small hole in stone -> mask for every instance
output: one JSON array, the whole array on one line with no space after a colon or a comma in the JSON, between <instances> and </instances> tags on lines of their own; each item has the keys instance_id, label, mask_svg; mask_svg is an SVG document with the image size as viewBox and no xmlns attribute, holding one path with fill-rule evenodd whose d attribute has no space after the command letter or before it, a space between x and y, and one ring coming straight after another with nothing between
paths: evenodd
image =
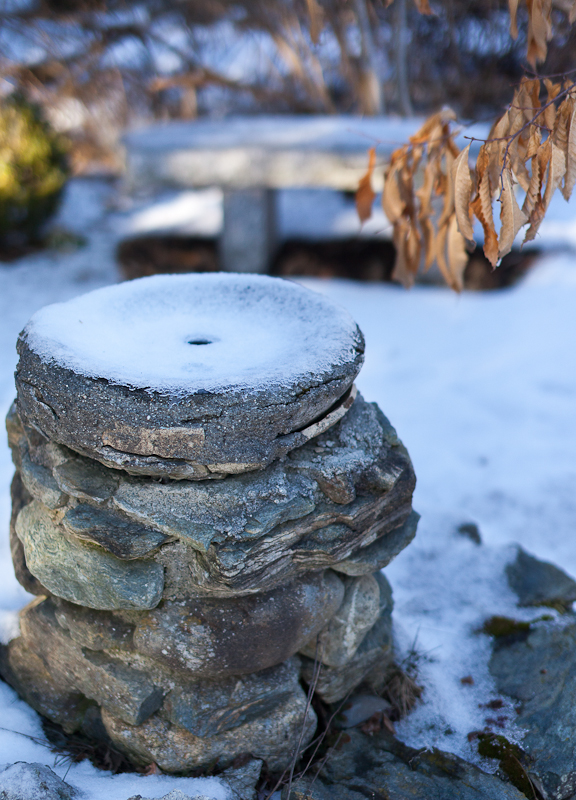
<instances>
[{"instance_id":1,"label":"small hole in stone","mask_svg":"<svg viewBox=\"0 0 576 800\"><path fill-rule=\"evenodd\" d=\"M188 341L188 344L193 345L207 345L213 343L211 340L205 339L193 339Z\"/></svg>"}]
</instances>

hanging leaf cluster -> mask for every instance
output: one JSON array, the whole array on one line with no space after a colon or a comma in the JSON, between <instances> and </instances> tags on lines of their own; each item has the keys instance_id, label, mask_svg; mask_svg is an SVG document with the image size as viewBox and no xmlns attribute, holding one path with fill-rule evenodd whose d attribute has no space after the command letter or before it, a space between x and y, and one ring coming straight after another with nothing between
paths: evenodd
<instances>
[{"instance_id":1,"label":"hanging leaf cluster","mask_svg":"<svg viewBox=\"0 0 576 800\"><path fill-rule=\"evenodd\" d=\"M528 225L523 242L533 241L557 188L568 201L576 183L576 82L557 83L523 78L508 109L493 125L488 138L479 149L474 168L470 166L470 144L460 152L454 140L454 113L448 108L430 117L408 143L393 152L384 173L383 210L393 227L393 239L397 253L393 277L409 287L422 266L426 271L435 260L449 286L457 291L463 288L463 274L468 261L467 249L474 248L473 218L477 218L484 231L484 253L494 268L510 250L520 229ZM357 197L358 212L362 223L369 217L374 196L370 184L376 155L371 150L369 169L361 181ZM521 207L515 194L525 192ZM495 203L499 213L498 231L495 220Z\"/></svg>"},{"instance_id":2,"label":"hanging leaf cluster","mask_svg":"<svg viewBox=\"0 0 576 800\"><path fill-rule=\"evenodd\" d=\"M576 0L525 0L528 17L527 44L527 59L533 67L539 62L545 61L547 54L547 46L553 34L552 13L554 7L559 8L567 14L569 23L573 24L576 20ZM508 0L510 19L510 34L515 40L518 36L517 15L519 0Z\"/></svg>"}]
</instances>

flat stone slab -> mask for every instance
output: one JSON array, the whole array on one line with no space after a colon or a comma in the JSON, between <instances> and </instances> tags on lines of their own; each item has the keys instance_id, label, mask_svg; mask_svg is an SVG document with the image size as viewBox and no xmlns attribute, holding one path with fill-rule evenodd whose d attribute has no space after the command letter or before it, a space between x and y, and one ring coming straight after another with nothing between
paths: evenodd
<instances>
[{"instance_id":1,"label":"flat stone slab","mask_svg":"<svg viewBox=\"0 0 576 800\"><path fill-rule=\"evenodd\" d=\"M361 332L346 311L317 294L288 281L264 276L223 273L151 277L100 289L67 302L45 307L34 315L18 339L17 406L21 418L51 440L110 466L131 472L179 478L202 479L260 469L315 436L347 412L346 397L363 362L364 342Z\"/></svg>"},{"instance_id":2,"label":"flat stone slab","mask_svg":"<svg viewBox=\"0 0 576 800\"><path fill-rule=\"evenodd\" d=\"M24 470L24 454L30 463L41 465L67 499L54 511L41 503L42 491L30 482L36 501L34 518L41 516L47 521L42 530L57 528L50 539L67 551L74 547L85 556L109 556L116 567L154 563L164 574L163 599L177 601L200 596L224 597L269 591L309 571L332 568L352 576L372 573L385 565L414 537L418 516L410 511L415 479L410 459L391 425L375 405L366 403L359 394L347 414L333 427L277 463L259 472L227 477L224 481L157 481L106 468L62 446L51 443L11 414L9 439L17 466ZM38 551L30 541L28 545L36 567L27 566L38 579L47 574L51 592L80 603L80 594L62 594L52 569L59 570L57 550ZM22 540L33 539L36 534L27 532L22 522ZM79 564L71 563L70 578L76 574Z\"/></svg>"},{"instance_id":3,"label":"flat stone slab","mask_svg":"<svg viewBox=\"0 0 576 800\"><path fill-rule=\"evenodd\" d=\"M567 800L576 794L576 617L570 613L559 619L533 623L528 629L507 637L497 637L489 666L498 691L516 701L518 715L515 721L526 732L519 745L527 756L529 774L544 790L551 800Z\"/></svg>"},{"instance_id":4,"label":"flat stone slab","mask_svg":"<svg viewBox=\"0 0 576 800\"><path fill-rule=\"evenodd\" d=\"M349 730L344 740L330 750L319 776L308 776L296 782L290 794L291 800L364 800L368 798L392 800L525 800L526 795L496 775L488 774L455 755L435 749L419 750L407 746L386 732L368 736L356 730ZM288 800L288 790L284 788L281 800Z\"/></svg>"},{"instance_id":5,"label":"flat stone slab","mask_svg":"<svg viewBox=\"0 0 576 800\"><path fill-rule=\"evenodd\" d=\"M200 187L219 185L228 188L264 187L277 188L315 186L354 191L366 169L368 148L378 142L380 153L389 154L420 127L421 120L403 120L385 117L367 118L331 115L292 115L272 116L245 117L239 116L220 121L204 119L187 122L159 123L128 134L123 139L127 154L127 183L130 190L149 190L151 186ZM375 175L376 183L381 180L380 175Z\"/></svg>"}]
</instances>

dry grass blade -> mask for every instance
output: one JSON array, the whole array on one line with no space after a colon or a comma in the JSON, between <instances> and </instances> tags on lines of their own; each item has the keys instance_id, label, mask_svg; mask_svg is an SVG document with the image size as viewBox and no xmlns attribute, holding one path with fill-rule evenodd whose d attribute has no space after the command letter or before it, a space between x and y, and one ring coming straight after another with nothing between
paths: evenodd
<instances>
[{"instance_id":1,"label":"dry grass blade","mask_svg":"<svg viewBox=\"0 0 576 800\"><path fill-rule=\"evenodd\" d=\"M376 196L372 188L372 175L374 170L376 158L376 152L375 148L371 148L369 152L369 160L368 169L365 175L361 178L355 198L357 213L362 224L371 217L373 203Z\"/></svg>"}]
</instances>

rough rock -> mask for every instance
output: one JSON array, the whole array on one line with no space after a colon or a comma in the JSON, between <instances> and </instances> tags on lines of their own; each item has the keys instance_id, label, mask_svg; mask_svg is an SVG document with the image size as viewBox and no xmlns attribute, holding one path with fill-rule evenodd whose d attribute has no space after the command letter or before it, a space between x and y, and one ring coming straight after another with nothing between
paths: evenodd
<instances>
[{"instance_id":1,"label":"rough rock","mask_svg":"<svg viewBox=\"0 0 576 800\"><path fill-rule=\"evenodd\" d=\"M103 550L67 537L65 528L61 527L61 512L51 511L35 499L20 511L16 523L16 532L24 547L25 559L29 570L52 593L62 598L91 608L104 609L149 609L155 607L161 599L164 581L163 568L153 561L123 561Z\"/></svg>"},{"instance_id":2,"label":"rough rock","mask_svg":"<svg viewBox=\"0 0 576 800\"><path fill-rule=\"evenodd\" d=\"M259 780L263 764L261 760L251 758L247 763L242 766L229 768L221 773L219 777L229 785L239 800L256 800L257 791L256 786Z\"/></svg>"},{"instance_id":3,"label":"rough rock","mask_svg":"<svg viewBox=\"0 0 576 800\"><path fill-rule=\"evenodd\" d=\"M71 800L76 794L75 789L63 781L47 766L37 763L29 763L20 761L0 769L0 800Z\"/></svg>"},{"instance_id":4,"label":"rough rock","mask_svg":"<svg viewBox=\"0 0 576 800\"><path fill-rule=\"evenodd\" d=\"M231 596L264 591L283 584L308 571L333 567L346 574L363 574L374 571L394 557L413 538L417 517L408 518L415 478L409 458L386 418L371 404L366 404L359 395L343 421L295 452L283 463L275 464L262 472L229 477L226 481L173 481L162 483L109 470L64 448L49 443L26 428L26 436L10 437L16 461L27 447L31 458L51 467L57 485L72 498L61 510L69 521L68 536L72 536L72 530L104 547L129 556L122 544L127 530L142 530L143 546L154 541L152 532L176 541L166 541L153 556L166 573L164 597L171 600L192 596Z\"/></svg>"},{"instance_id":5,"label":"rough rock","mask_svg":"<svg viewBox=\"0 0 576 800\"><path fill-rule=\"evenodd\" d=\"M551 800L569 800L576 794L576 621L572 613L559 620L533 623L528 631L505 638L497 638L489 666L499 692L510 697L518 702L517 725L527 731L520 744L532 762L532 770L544 787Z\"/></svg>"},{"instance_id":6,"label":"rough rock","mask_svg":"<svg viewBox=\"0 0 576 800\"><path fill-rule=\"evenodd\" d=\"M55 598L55 617L60 627L67 631L74 642L91 650L133 650L133 637L135 625L139 618L138 612L120 614L112 612L89 609Z\"/></svg>"},{"instance_id":7,"label":"rough rock","mask_svg":"<svg viewBox=\"0 0 576 800\"><path fill-rule=\"evenodd\" d=\"M211 275L156 276L102 289L58 307L45 307L32 318L18 340L19 361L16 376L19 410L25 421L41 430L48 438L107 464L131 471L181 478L203 478L261 468L308 440L302 430L326 414L350 388L364 359L364 337L347 313L324 298L289 282L265 276ZM204 386L208 376L216 373L221 354L254 347L254 328L265 317L274 327L280 318L298 321L299 339L291 353L278 334L270 339L268 350L277 342L278 356L263 363L259 371L251 362L234 384L223 378ZM78 317L98 335L99 326L106 325L106 342L116 324L129 342L114 342L115 351L127 349L137 354L113 375L106 372L111 362L89 354L91 343L71 330ZM131 362L148 353L148 364L166 349L172 364L175 352L189 375L170 391L152 377L143 383L128 374ZM130 338L137 325L128 322L141 316L142 304L154 307L155 339L152 350L149 342ZM214 308L210 325L221 333L187 341L197 308L205 309L207 303ZM317 328L319 318L325 319L326 337L305 336L306 327ZM225 320L240 309L243 315L232 328ZM104 301L106 313L98 318L93 309ZM73 313L73 325L60 323L64 315ZM197 354L189 347L198 343L209 345ZM169 325L160 325L162 315L168 315ZM270 379L280 360L283 368ZM302 350L307 349L307 359L302 361Z\"/></svg>"},{"instance_id":8,"label":"rough rock","mask_svg":"<svg viewBox=\"0 0 576 800\"><path fill-rule=\"evenodd\" d=\"M516 559L506 566L506 573L509 585L518 597L520 606L546 606L553 607L563 610L570 610L576 598L576 582L562 570L553 564L539 560L518 546Z\"/></svg>"},{"instance_id":9,"label":"rough rock","mask_svg":"<svg viewBox=\"0 0 576 800\"><path fill-rule=\"evenodd\" d=\"M321 630L318 636L308 642L299 651L310 658L318 658L322 663L332 667L340 667L349 662L356 652L365 635L381 614L379 584L373 574L357 578L347 578L345 584L345 595L342 603L326 627Z\"/></svg>"},{"instance_id":10,"label":"rough rock","mask_svg":"<svg viewBox=\"0 0 576 800\"><path fill-rule=\"evenodd\" d=\"M77 644L57 622L55 602L47 599L34 602L25 608L20 617L22 638L27 648L41 658L54 683L64 690L75 691L110 711L132 725L138 725L161 707L167 689L155 682L153 671L147 669L148 664L131 663L121 660L121 651L112 655L102 651L93 651Z\"/></svg>"},{"instance_id":11,"label":"rough rock","mask_svg":"<svg viewBox=\"0 0 576 800\"><path fill-rule=\"evenodd\" d=\"M420 516L417 512L412 511L405 523L384 536L378 539L370 545L363 547L355 552L345 560L333 565L335 571L351 576L358 576L375 573L388 565L404 548L408 546L415 537Z\"/></svg>"},{"instance_id":12,"label":"rough rock","mask_svg":"<svg viewBox=\"0 0 576 800\"><path fill-rule=\"evenodd\" d=\"M243 674L260 670L281 662L294 655L309 638L316 635L342 604L344 589L342 581L331 571L305 575L289 584L266 593L236 598L205 599L174 602L166 601L157 609L140 617L134 635L134 645L138 651L176 670L187 670L199 677L212 677Z\"/></svg>"},{"instance_id":13,"label":"rough rock","mask_svg":"<svg viewBox=\"0 0 576 800\"><path fill-rule=\"evenodd\" d=\"M215 680L191 680L191 676L184 675L174 681L174 687L168 695L159 716L167 719L194 735L203 738L212 738L246 724L266 717L281 705L299 706L302 693L299 683L299 659L290 659L282 664L257 673Z\"/></svg>"},{"instance_id":14,"label":"rough rock","mask_svg":"<svg viewBox=\"0 0 576 800\"><path fill-rule=\"evenodd\" d=\"M367 736L358 731L352 730L347 732L349 740L333 748L318 778L309 777L296 782L290 794L291 800L365 800L369 798L392 800L485 800L525 800L525 795L495 775L488 774L452 754L437 750L418 750L408 747L387 733L378 733L373 736ZM287 786L282 792L282 800L287 800Z\"/></svg>"},{"instance_id":15,"label":"rough rock","mask_svg":"<svg viewBox=\"0 0 576 800\"><path fill-rule=\"evenodd\" d=\"M117 557L123 559L132 559L143 558L158 549L160 545L170 539L158 530L151 529L104 509L96 508L87 504L80 504L67 510L62 520L64 527L78 538L100 546Z\"/></svg>"},{"instance_id":16,"label":"rough rock","mask_svg":"<svg viewBox=\"0 0 576 800\"><path fill-rule=\"evenodd\" d=\"M33 499L23 484L18 470L14 475L11 485L11 495L12 507L10 525L10 549L15 575L18 581L27 592L36 595L42 595L49 594L48 590L34 577L27 567L23 545L16 533L16 522L18 515L24 506L28 505Z\"/></svg>"},{"instance_id":17,"label":"rough rock","mask_svg":"<svg viewBox=\"0 0 576 800\"><path fill-rule=\"evenodd\" d=\"M316 718L311 708L303 726L307 697L297 683L285 702L271 702L268 706L262 696L261 710L263 714L217 734L203 738L170 721L162 715L155 714L138 727L130 726L104 711L103 720L109 735L117 747L128 755L135 763L144 765L153 762L166 772L179 772L204 766L208 764L222 768L231 764L237 756L247 753L266 762L270 771L283 770L290 762L293 751L303 731L303 743L309 743L316 729ZM190 698L190 712L194 711L194 694ZM203 691L199 690L197 697L204 700ZM243 711L240 707L236 713Z\"/></svg>"},{"instance_id":18,"label":"rough rock","mask_svg":"<svg viewBox=\"0 0 576 800\"><path fill-rule=\"evenodd\" d=\"M200 795L196 794L192 796L184 793L178 789L174 789L157 800L211 800L213 799L205 795ZM127 800L153 800L153 798L145 798L141 795L135 795Z\"/></svg>"},{"instance_id":19,"label":"rough rock","mask_svg":"<svg viewBox=\"0 0 576 800\"><path fill-rule=\"evenodd\" d=\"M390 586L382 574L376 574L380 587L381 612L376 622L364 637L353 657L341 667L321 666L315 690L316 694L327 703L335 703L342 699L362 683L364 679L376 669L381 673L385 673L393 664L392 642L392 603ZM302 677L308 684L313 680L315 662L310 658L302 657Z\"/></svg>"}]
</instances>

